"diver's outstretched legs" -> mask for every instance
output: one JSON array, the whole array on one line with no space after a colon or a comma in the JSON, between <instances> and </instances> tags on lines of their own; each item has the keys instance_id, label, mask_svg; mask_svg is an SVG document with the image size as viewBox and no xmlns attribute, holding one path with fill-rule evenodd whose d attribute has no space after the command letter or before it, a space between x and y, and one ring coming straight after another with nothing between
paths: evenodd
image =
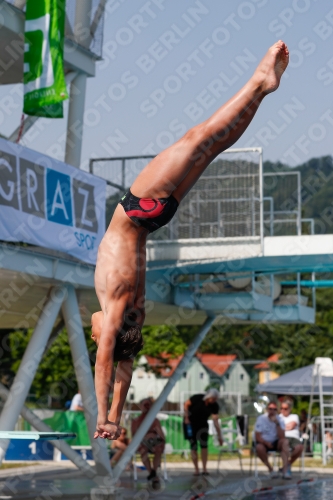
<instances>
[{"instance_id":1,"label":"diver's outstretched legs","mask_svg":"<svg viewBox=\"0 0 333 500\"><path fill-rule=\"evenodd\" d=\"M191 188L211 161L219 154L231 146L239 139L250 123L263 98L278 88L281 77L288 64L289 58L289 51L284 42L279 41L270 48L258 66L254 74L241 90L204 122L190 129L182 138L169 148L162 152L147 165L134 182L131 188L132 193L138 197L157 198L169 197L172 193L179 202Z\"/></svg>"}]
</instances>

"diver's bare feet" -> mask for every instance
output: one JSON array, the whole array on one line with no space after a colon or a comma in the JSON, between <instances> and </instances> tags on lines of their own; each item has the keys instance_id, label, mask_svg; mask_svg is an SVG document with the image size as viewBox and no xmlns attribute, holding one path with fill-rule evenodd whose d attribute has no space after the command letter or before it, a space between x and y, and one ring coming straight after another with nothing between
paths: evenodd
<instances>
[{"instance_id":1,"label":"diver's bare feet","mask_svg":"<svg viewBox=\"0 0 333 500\"><path fill-rule=\"evenodd\" d=\"M116 438L117 440L120 435L121 431L121 427L114 423L114 422L107 421L101 424L97 423L96 430L96 431L94 435L94 439L97 439L98 437L110 440L115 440Z\"/></svg>"},{"instance_id":2,"label":"diver's bare feet","mask_svg":"<svg viewBox=\"0 0 333 500\"><path fill-rule=\"evenodd\" d=\"M283 41L280 40L271 47L269 49L257 68L253 76L254 80L262 92L265 94L271 93L277 89L279 85L281 77L287 66L289 61L289 51L286 45Z\"/></svg>"}]
</instances>

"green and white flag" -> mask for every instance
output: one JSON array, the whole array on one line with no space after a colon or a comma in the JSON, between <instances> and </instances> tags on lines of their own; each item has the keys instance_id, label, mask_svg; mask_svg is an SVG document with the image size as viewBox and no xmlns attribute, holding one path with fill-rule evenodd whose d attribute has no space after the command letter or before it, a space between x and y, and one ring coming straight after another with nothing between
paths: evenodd
<instances>
[{"instance_id":1,"label":"green and white flag","mask_svg":"<svg viewBox=\"0 0 333 500\"><path fill-rule=\"evenodd\" d=\"M63 49L65 14L65 0L27 0L26 9L25 36L24 67L24 113L42 117L63 118L63 108L62 101L68 98L63 67Z\"/></svg>"}]
</instances>

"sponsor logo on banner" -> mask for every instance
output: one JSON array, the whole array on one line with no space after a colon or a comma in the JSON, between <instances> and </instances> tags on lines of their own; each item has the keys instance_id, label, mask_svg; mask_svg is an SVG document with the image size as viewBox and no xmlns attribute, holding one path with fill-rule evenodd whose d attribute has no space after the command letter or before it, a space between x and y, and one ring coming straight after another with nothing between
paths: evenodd
<instances>
[{"instance_id":1,"label":"sponsor logo on banner","mask_svg":"<svg viewBox=\"0 0 333 500\"><path fill-rule=\"evenodd\" d=\"M106 181L46 156L0 139L0 239L8 241L22 241L65 252L90 263L95 263L98 245L105 232L105 193Z\"/></svg>"}]
</instances>

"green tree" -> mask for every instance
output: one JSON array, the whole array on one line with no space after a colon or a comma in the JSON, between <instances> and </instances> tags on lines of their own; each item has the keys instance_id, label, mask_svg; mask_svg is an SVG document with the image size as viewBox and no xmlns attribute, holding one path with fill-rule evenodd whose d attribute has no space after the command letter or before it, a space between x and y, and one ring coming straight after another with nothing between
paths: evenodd
<instances>
[{"instance_id":1,"label":"green tree","mask_svg":"<svg viewBox=\"0 0 333 500\"><path fill-rule=\"evenodd\" d=\"M178 329L164 325L158 326L148 326L143 328L144 347L140 354L146 354L160 359L162 353L166 353L173 357L179 356L185 352L187 346L182 338Z\"/></svg>"},{"instance_id":2,"label":"green tree","mask_svg":"<svg viewBox=\"0 0 333 500\"><path fill-rule=\"evenodd\" d=\"M281 354L281 364L277 365L277 370L283 373L314 363L315 357L329 357L333 358L333 312L332 305L333 291L330 289L320 289L316 291L317 299L317 306L316 323L313 325L277 325L274 329L280 339L281 343L279 351Z\"/></svg>"},{"instance_id":3,"label":"green tree","mask_svg":"<svg viewBox=\"0 0 333 500\"><path fill-rule=\"evenodd\" d=\"M51 397L53 402L57 405L63 406L66 401L72 398L77 391L77 383L66 329L63 329L59 334L45 353L38 368L30 390L30 394L34 394L36 398L35 404L44 406ZM33 329L21 331L13 331L9 334L8 338L11 354L11 370L13 374L17 373L24 353L33 332ZM90 337L90 329L85 329L85 335L90 361L92 371L94 371L94 367L96 346Z\"/></svg>"}]
</instances>

